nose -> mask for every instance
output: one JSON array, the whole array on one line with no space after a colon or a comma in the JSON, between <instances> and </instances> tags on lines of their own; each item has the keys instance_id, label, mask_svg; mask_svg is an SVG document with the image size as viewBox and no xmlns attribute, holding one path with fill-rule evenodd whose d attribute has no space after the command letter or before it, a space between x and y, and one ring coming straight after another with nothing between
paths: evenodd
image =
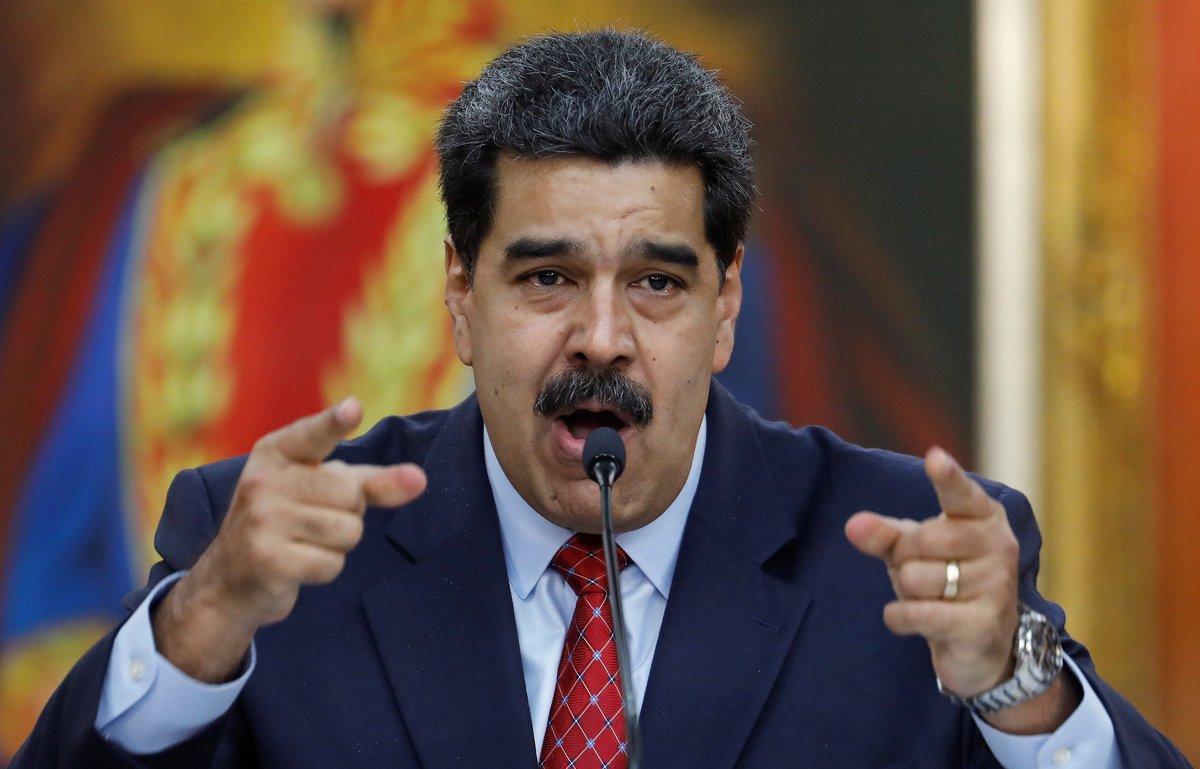
<instances>
[{"instance_id":1,"label":"nose","mask_svg":"<svg viewBox=\"0 0 1200 769\"><path fill-rule=\"evenodd\" d=\"M573 314L565 353L570 365L600 368L612 367L624 369L633 361L636 349L630 312L622 295L610 285L595 285L578 299Z\"/></svg>"}]
</instances>

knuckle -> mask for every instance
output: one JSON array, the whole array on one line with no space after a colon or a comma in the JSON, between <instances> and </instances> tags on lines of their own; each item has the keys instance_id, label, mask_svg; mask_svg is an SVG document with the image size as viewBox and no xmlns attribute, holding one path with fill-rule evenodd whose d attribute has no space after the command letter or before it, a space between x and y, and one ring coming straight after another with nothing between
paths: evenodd
<instances>
[{"instance_id":1,"label":"knuckle","mask_svg":"<svg viewBox=\"0 0 1200 769\"><path fill-rule=\"evenodd\" d=\"M324 522L323 536L320 540L323 546L347 552L355 547L361 535L360 522L353 517L345 514L336 514Z\"/></svg>"},{"instance_id":2,"label":"knuckle","mask_svg":"<svg viewBox=\"0 0 1200 769\"><path fill-rule=\"evenodd\" d=\"M255 496L261 493L269 484L269 476L261 470L257 469L252 469L243 473L238 482L238 491L245 495Z\"/></svg>"},{"instance_id":3,"label":"knuckle","mask_svg":"<svg viewBox=\"0 0 1200 769\"><path fill-rule=\"evenodd\" d=\"M326 481L323 485L324 492L323 497L329 506L341 510L353 510L357 499L357 490L343 479L332 479Z\"/></svg>"},{"instance_id":4,"label":"knuckle","mask_svg":"<svg viewBox=\"0 0 1200 769\"><path fill-rule=\"evenodd\" d=\"M900 630L900 604L895 602L887 605L884 608L883 616L885 624L892 630Z\"/></svg>"},{"instance_id":5,"label":"knuckle","mask_svg":"<svg viewBox=\"0 0 1200 769\"><path fill-rule=\"evenodd\" d=\"M339 493L347 509L354 509L364 502L365 498L364 483L361 479L345 479L339 486Z\"/></svg>"},{"instance_id":6,"label":"knuckle","mask_svg":"<svg viewBox=\"0 0 1200 769\"><path fill-rule=\"evenodd\" d=\"M965 559L977 556L986 550L985 541L980 535L980 530L975 527L975 521L961 521L956 523L954 529L946 532L939 552L945 554L946 557L955 557Z\"/></svg>"},{"instance_id":7,"label":"knuckle","mask_svg":"<svg viewBox=\"0 0 1200 769\"><path fill-rule=\"evenodd\" d=\"M286 582L290 586L297 586L306 581L306 566L303 561L294 557L282 558L278 561L277 571L271 572L276 579L282 582Z\"/></svg>"},{"instance_id":8,"label":"knuckle","mask_svg":"<svg viewBox=\"0 0 1200 769\"><path fill-rule=\"evenodd\" d=\"M306 581L317 583L328 583L333 581L341 572L344 565L344 556L331 555L312 562L306 570Z\"/></svg>"},{"instance_id":9,"label":"knuckle","mask_svg":"<svg viewBox=\"0 0 1200 769\"><path fill-rule=\"evenodd\" d=\"M274 550L264 538L258 537L250 540L246 547L246 557L247 561L254 571L260 575L275 572Z\"/></svg>"},{"instance_id":10,"label":"knuckle","mask_svg":"<svg viewBox=\"0 0 1200 769\"><path fill-rule=\"evenodd\" d=\"M328 538L330 528L326 515L314 514L305 515L302 522L302 529L307 538L316 541L322 541Z\"/></svg>"},{"instance_id":11,"label":"knuckle","mask_svg":"<svg viewBox=\"0 0 1200 769\"><path fill-rule=\"evenodd\" d=\"M346 549L350 549L356 546L363 536L364 530L364 524L361 518L346 516L344 539L346 545Z\"/></svg>"},{"instance_id":12,"label":"knuckle","mask_svg":"<svg viewBox=\"0 0 1200 769\"><path fill-rule=\"evenodd\" d=\"M912 610L913 607L908 602L898 602L893 604L889 607L890 611L885 614L885 621L889 628L898 633L908 634L914 632L916 624Z\"/></svg>"},{"instance_id":13,"label":"knuckle","mask_svg":"<svg viewBox=\"0 0 1200 769\"><path fill-rule=\"evenodd\" d=\"M319 542L325 546L347 551L356 546L363 533L363 523L359 518L343 513L329 513L319 518L312 520L310 533L315 541Z\"/></svg>"},{"instance_id":14,"label":"knuckle","mask_svg":"<svg viewBox=\"0 0 1200 769\"><path fill-rule=\"evenodd\" d=\"M303 463L288 462L279 467L278 472L282 481L287 487L301 489L305 488L305 481L310 471Z\"/></svg>"},{"instance_id":15,"label":"knuckle","mask_svg":"<svg viewBox=\"0 0 1200 769\"><path fill-rule=\"evenodd\" d=\"M366 505L366 492L362 481L355 479L356 480L346 482L340 489L341 495L340 499L342 503L341 508L351 511L360 512L365 511Z\"/></svg>"},{"instance_id":16,"label":"knuckle","mask_svg":"<svg viewBox=\"0 0 1200 769\"><path fill-rule=\"evenodd\" d=\"M929 532L931 523L926 522L921 524L911 535L912 542L917 552L922 553L928 552L930 534Z\"/></svg>"},{"instance_id":17,"label":"knuckle","mask_svg":"<svg viewBox=\"0 0 1200 769\"><path fill-rule=\"evenodd\" d=\"M266 516L262 513L262 504L251 504L244 507L238 520L236 529L239 537L252 540L261 535L265 527Z\"/></svg>"},{"instance_id":18,"label":"knuckle","mask_svg":"<svg viewBox=\"0 0 1200 769\"><path fill-rule=\"evenodd\" d=\"M920 573L916 563L909 562L901 565L898 571L897 580L902 591L907 595L913 595L921 593L922 582Z\"/></svg>"},{"instance_id":19,"label":"knuckle","mask_svg":"<svg viewBox=\"0 0 1200 769\"><path fill-rule=\"evenodd\" d=\"M997 550L1005 560L1014 562L1019 559L1020 551L1019 541L1011 531L1006 529L999 538Z\"/></svg>"},{"instance_id":20,"label":"knuckle","mask_svg":"<svg viewBox=\"0 0 1200 769\"><path fill-rule=\"evenodd\" d=\"M924 554L935 555L945 550L945 535L941 520L935 520L923 525L916 533L917 546L919 551Z\"/></svg>"},{"instance_id":21,"label":"knuckle","mask_svg":"<svg viewBox=\"0 0 1200 769\"><path fill-rule=\"evenodd\" d=\"M318 469L314 484L322 489L322 495L330 505L341 509L350 510L355 509L362 494L361 483L348 472L346 466L329 466L333 463L327 463Z\"/></svg>"},{"instance_id":22,"label":"knuckle","mask_svg":"<svg viewBox=\"0 0 1200 769\"><path fill-rule=\"evenodd\" d=\"M245 516L246 528L252 536L260 536L271 529L274 522L285 514L276 501L263 498L260 494L247 508Z\"/></svg>"}]
</instances>

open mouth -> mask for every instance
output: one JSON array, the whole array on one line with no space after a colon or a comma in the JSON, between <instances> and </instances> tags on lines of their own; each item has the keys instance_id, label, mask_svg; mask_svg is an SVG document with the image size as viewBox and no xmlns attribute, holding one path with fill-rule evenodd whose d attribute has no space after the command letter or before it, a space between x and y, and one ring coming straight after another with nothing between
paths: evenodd
<instances>
[{"instance_id":1,"label":"open mouth","mask_svg":"<svg viewBox=\"0 0 1200 769\"><path fill-rule=\"evenodd\" d=\"M609 427L615 430L620 431L629 426L629 421L616 412L608 410L596 410L580 408L557 417L565 426L570 435L577 439L586 439L591 432L601 427Z\"/></svg>"},{"instance_id":2,"label":"open mouth","mask_svg":"<svg viewBox=\"0 0 1200 769\"><path fill-rule=\"evenodd\" d=\"M615 430L621 435L623 440L629 440L636 426L634 418L622 409L609 407L607 403L594 399L565 408L550 418L552 439L561 457L570 463L578 463L582 457L584 444L591 433L602 427L608 427Z\"/></svg>"}]
</instances>

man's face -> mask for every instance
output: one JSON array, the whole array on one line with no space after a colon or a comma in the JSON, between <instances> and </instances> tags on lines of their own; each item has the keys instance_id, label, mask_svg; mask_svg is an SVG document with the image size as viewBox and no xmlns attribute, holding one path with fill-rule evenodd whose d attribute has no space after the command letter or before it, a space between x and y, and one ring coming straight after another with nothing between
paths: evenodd
<instances>
[{"instance_id":1,"label":"man's face","mask_svg":"<svg viewBox=\"0 0 1200 769\"><path fill-rule=\"evenodd\" d=\"M473 282L469 283L454 245L447 240L447 304L454 320L457 353L472 368L481 409L500 464L522 497L543 516L567 529L596 532L600 529L599 492L581 467L582 446L591 429L605 424L618 428L627 449L626 471L614 486L614 524L619 531L637 528L653 520L672 502L686 479L712 376L728 363L741 295L740 248L721 285L715 253L703 234L704 188L699 168L652 161L630 161L612 165L587 157L498 160L494 222L479 251ZM651 398L653 418L645 425L614 404L590 399L580 403L554 384L570 373L623 374ZM548 414L534 411L540 393L561 396Z\"/></svg>"}]
</instances>

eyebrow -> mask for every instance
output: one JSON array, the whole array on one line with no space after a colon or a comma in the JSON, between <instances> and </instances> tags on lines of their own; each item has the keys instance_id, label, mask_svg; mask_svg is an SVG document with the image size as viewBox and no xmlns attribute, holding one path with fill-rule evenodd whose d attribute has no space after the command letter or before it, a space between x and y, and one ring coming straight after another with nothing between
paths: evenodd
<instances>
[{"instance_id":1,"label":"eyebrow","mask_svg":"<svg viewBox=\"0 0 1200 769\"><path fill-rule=\"evenodd\" d=\"M546 238L522 237L507 244L504 249L506 261L516 261L561 256L573 256L583 253L586 249L582 242L568 238ZM699 259L695 249L684 243L665 243L648 240L639 240L630 247L629 253L639 253L655 261L696 270L699 268Z\"/></svg>"},{"instance_id":2,"label":"eyebrow","mask_svg":"<svg viewBox=\"0 0 1200 769\"><path fill-rule=\"evenodd\" d=\"M504 249L506 260L515 261L578 254L584 250L583 244L577 241L566 238L542 238L522 237L506 245Z\"/></svg>"},{"instance_id":3,"label":"eyebrow","mask_svg":"<svg viewBox=\"0 0 1200 769\"><path fill-rule=\"evenodd\" d=\"M644 240L635 244L632 248L632 252L642 252L653 260L695 270L699 268L699 261L696 251L689 245L682 243L662 243L654 241Z\"/></svg>"}]
</instances>

